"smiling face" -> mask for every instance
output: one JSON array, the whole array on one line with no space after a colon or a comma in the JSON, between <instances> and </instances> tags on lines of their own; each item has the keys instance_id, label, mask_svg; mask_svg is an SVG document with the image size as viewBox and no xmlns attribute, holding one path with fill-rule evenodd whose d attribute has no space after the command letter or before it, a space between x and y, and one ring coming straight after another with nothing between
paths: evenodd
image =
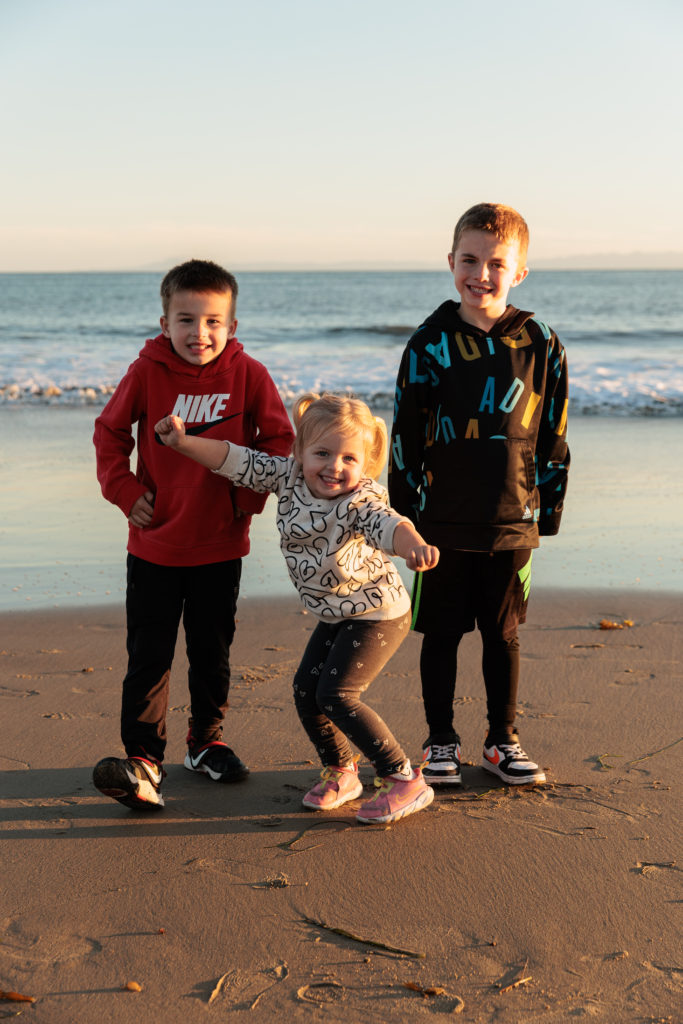
<instances>
[{"instance_id":1,"label":"smiling face","mask_svg":"<svg viewBox=\"0 0 683 1024\"><path fill-rule=\"evenodd\" d=\"M177 291L170 299L167 314L160 319L163 335L169 339L176 354L188 363L201 366L208 364L219 356L235 333L237 322L234 318L233 296L231 292L198 292L188 291Z\"/></svg>"},{"instance_id":2,"label":"smiling face","mask_svg":"<svg viewBox=\"0 0 683 1024\"><path fill-rule=\"evenodd\" d=\"M467 322L486 331L505 313L509 289L521 283L527 275L528 269L520 263L520 247L517 241L503 242L490 232L472 229L463 231L455 251L447 256L456 287L461 298L460 315Z\"/></svg>"},{"instance_id":3,"label":"smiling face","mask_svg":"<svg viewBox=\"0 0 683 1024\"><path fill-rule=\"evenodd\" d=\"M341 434L337 429L329 429L304 446L300 453L300 461L305 482L313 495L318 498L332 499L348 494L357 487L364 472L366 460L366 442L362 432Z\"/></svg>"}]
</instances>

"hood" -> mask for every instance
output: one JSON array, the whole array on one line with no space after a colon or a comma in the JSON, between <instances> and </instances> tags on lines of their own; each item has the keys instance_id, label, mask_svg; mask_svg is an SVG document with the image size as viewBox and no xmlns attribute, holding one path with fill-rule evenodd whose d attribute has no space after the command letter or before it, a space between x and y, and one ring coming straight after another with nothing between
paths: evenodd
<instances>
[{"instance_id":1,"label":"hood","mask_svg":"<svg viewBox=\"0 0 683 1024\"><path fill-rule=\"evenodd\" d=\"M139 354L141 358L147 359L163 364L176 375L195 379L199 378L206 379L224 373L229 366L243 351L243 347L236 338L230 339L225 348L217 358L202 366L189 363L176 354L172 347L169 339L161 334L153 339L148 339Z\"/></svg>"},{"instance_id":2,"label":"hood","mask_svg":"<svg viewBox=\"0 0 683 1024\"><path fill-rule=\"evenodd\" d=\"M456 331L470 335L474 332L484 335L499 336L504 334L511 335L518 333L526 322L535 315L531 312L520 310L513 306L508 305L504 314L495 324L490 331L486 332L461 319L459 312L460 303L448 299L428 317L421 326L445 330L452 333Z\"/></svg>"}]
</instances>

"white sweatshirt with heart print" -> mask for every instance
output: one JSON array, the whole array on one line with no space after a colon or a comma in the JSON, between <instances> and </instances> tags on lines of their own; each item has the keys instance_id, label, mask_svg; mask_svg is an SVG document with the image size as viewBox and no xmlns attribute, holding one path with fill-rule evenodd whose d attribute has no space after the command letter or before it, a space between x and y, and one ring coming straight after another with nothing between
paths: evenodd
<instances>
[{"instance_id":1,"label":"white sweatshirt with heart print","mask_svg":"<svg viewBox=\"0 0 683 1024\"><path fill-rule=\"evenodd\" d=\"M281 548L290 577L306 609L321 620L332 621L363 616L369 619L388 620L401 616L410 610L410 598L395 566L387 555L394 555L393 536L398 524L411 521L388 507L386 489L370 478L363 478L355 490L338 498L322 499L314 496L305 482L300 464L294 458L276 457L231 443L225 463L215 472L257 492L274 492L278 497L277 524L281 538Z\"/></svg>"}]
</instances>

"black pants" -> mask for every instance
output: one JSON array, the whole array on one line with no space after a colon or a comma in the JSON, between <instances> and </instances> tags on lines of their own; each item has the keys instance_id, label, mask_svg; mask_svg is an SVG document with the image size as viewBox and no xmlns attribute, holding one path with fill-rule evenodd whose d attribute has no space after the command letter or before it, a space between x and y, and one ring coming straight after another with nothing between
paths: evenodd
<instances>
[{"instance_id":1,"label":"black pants","mask_svg":"<svg viewBox=\"0 0 683 1024\"><path fill-rule=\"evenodd\" d=\"M220 738L228 700L230 677L229 652L235 631L235 615L241 571L241 559L197 566L173 567L156 565L129 554L127 562L127 594L126 598L128 669L123 685L121 721L121 737L128 756L145 756L162 762L166 744L166 721L170 674L181 616L184 625L189 666L188 678L193 739L200 743Z\"/></svg>"},{"instance_id":2,"label":"black pants","mask_svg":"<svg viewBox=\"0 0 683 1024\"><path fill-rule=\"evenodd\" d=\"M374 765L378 775L385 776L401 768L406 760L403 750L380 716L360 700L361 695L396 651L409 632L410 614L390 620L347 619L331 623L319 622L309 641L294 679L294 700L301 722L309 737L314 744L324 766L349 764L353 756L348 740L352 741Z\"/></svg>"},{"instance_id":3,"label":"black pants","mask_svg":"<svg viewBox=\"0 0 683 1024\"><path fill-rule=\"evenodd\" d=\"M453 730L453 706L456 684L458 647L464 633L478 627L482 640L482 668L487 700L488 738L501 742L516 735L515 727L520 661L517 631L519 623L525 620L530 586L531 552L528 548L493 553L479 552L442 551L439 565L424 577L422 592L417 599L414 594L414 627L424 634L420 660L423 699L430 736L446 739Z\"/></svg>"}]
</instances>

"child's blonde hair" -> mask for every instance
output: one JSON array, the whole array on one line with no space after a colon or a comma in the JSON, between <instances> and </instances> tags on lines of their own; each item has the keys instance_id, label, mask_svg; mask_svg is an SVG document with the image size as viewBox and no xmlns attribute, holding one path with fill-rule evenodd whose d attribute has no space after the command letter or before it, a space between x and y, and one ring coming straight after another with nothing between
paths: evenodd
<instances>
[{"instance_id":1,"label":"child's blonde hair","mask_svg":"<svg viewBox=\"0 0 683 1024\"><path fill-rule=\"evenodd\" d=\"M311 392L298 397L293 406L292 413L296 434L294 445L294 457L300 462L304 448L321 436L327 429L336 429L343 435L362 433L365 446L366 459L363 472L374 479L380 473L386 461L388 448L387 429L383 420L373 415L365 403L357 399L325 393L321 395Z\"/></svg>"}]
</instances>

